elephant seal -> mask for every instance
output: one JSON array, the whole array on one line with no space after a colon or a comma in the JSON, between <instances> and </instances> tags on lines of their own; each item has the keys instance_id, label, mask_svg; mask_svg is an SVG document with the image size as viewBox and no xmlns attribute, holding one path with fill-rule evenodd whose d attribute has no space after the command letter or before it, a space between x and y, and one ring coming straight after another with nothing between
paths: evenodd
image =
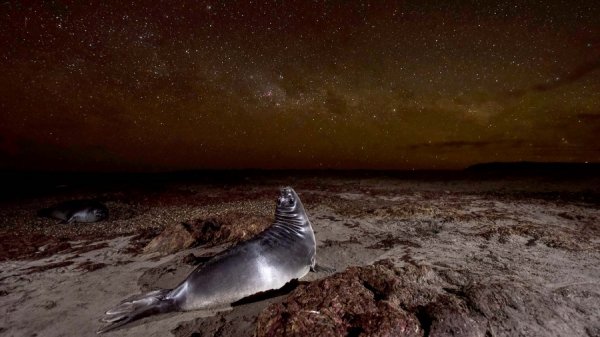
<instances>
[{"instance_id":1,"label":"elephant seal","mask_svg":"<svg viewBox=\"0 0 600 337\"><path fill-rule=\"evenodd\" d=\"M83 222L95 222L103 220L108 217L108 208L103 204L94 200L73 200L57 204L49 208L41 209L37 214L42 217L47 217L62 220L62 223Z\"/></svg>"},{"instance_id":2,"label":"elephant seal","mask_svg":"<svg viewBox=\"0 0 600 337\"><path fill-rule=\"evenodd\" d=\"M102 333L116 328L135 320L152 314L176 311L187 311L201 309L217 309L224 308L237 301L258 293L281 288L289 282L302 277L316 268L316 243L312 227L302 203L293 189L288 187L281 189L277 202L274 221L271 226L250 240L243 242L220 253L190 273L185 280L173 289L158 290L135 296L107 311L102 321L112 323L97 332Z\"/></svg>"}]
</instances>

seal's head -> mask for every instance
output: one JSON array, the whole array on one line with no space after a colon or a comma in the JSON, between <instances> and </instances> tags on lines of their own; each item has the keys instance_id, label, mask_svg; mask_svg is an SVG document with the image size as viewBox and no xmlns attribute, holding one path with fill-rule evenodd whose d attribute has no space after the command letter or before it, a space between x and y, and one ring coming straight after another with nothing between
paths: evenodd
<instances>
[{"instance_id":1,"label":"seal's head","mask_svg":"<svg viewBox=\"0 0 600 337\"><path fill-rule=\"evenodd\" d=\"M107 218L108 216L108 209L105 207L93 207L91 211L92 215L98 220L95 221L103 220Z\"/></svg>"},{"instance_id":2,"label":"seal's head","mask_svg":"<svg viewBox=\"0 0 600 337\"><path fill-rule=\"evenodd\" d=\"M101 204L93 204L88 206L86 210L84 210L86 220L83 222L94 222L104 220L109 217L108 216L108 208L105 206Z\"/></svg>"},{"instance_id":3,"label":"seal's head","mask_svg":"<svg viewBox=\"0 0 600 337\"><path fill-rule=\"evenodd\" d=\"M277 200L277 207L276 211L289 214L290 213L304 214L304 209L302 204L298 196L294 190L290 187L285 187L280 190L280 194Z\"/></svg>"},{"instance_id":4,"label":"seal's head","mask_svg":"<svg viewBox=\"0 0 600 337\"><path fill-rule=\"evenodd\" d=\"M103 205L99 203L88 203L90 204L84 207L80 205L74 205L78 207L71 207L75 210L68 219L64 220L69 223L76 222L83 222L85 223L101 221L108 217L108 209Z\"/></svg>"}]
</instances>

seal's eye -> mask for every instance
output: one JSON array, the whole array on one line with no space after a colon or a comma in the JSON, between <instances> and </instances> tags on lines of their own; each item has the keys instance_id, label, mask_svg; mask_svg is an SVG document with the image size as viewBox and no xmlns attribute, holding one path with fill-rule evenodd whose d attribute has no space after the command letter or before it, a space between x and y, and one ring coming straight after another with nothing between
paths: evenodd
<instances>
[{"instance_id":1,"label":"seal's eye","mask_svg":"<svg viewBox=\"0 0 600 337\"><path fill-rule=\"evenodd\" d=\"M290 206L294 204L294 200L293 199L289 199L288 202L288 203Z\"/></svg>"}]
</instances>

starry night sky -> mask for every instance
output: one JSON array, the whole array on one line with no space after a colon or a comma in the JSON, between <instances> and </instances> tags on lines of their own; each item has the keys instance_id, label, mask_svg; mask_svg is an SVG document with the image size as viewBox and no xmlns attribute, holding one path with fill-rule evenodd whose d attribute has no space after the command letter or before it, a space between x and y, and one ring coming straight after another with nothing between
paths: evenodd
<instances>
[{"instance_id":1,"label":"starry night sky","mask_svg":"<svg viewBox=\"0 0 600 337\"><path fill-rule=\"evenodd\" d=\"M600 162L600 4L596 1L305 1L144 1L139 4L116 1L43 1L31 2L1 1L0 9L0 168L38 170L147 171L216 168L317 168L452 169L489 161L539 161Z\"/></svg>"}]
</instances>

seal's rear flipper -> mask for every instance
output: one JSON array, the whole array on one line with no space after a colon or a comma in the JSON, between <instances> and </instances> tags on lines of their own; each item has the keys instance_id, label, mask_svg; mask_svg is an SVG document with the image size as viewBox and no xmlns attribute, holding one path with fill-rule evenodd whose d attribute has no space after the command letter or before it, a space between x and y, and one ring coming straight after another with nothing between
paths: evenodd
<instances>
[{"instance_id":1,"label":"seal's rear flipper","mask_svg":"<svg viewBox=\"0 0 600 337\"><path fill-rule=\"evenodd\" d=\"M336 269L334 268L322 265L321 265L317 263L312 268L311 266L311 271L314 272L321 272L332 273L336 272Z\"/></svg>"},{"instance_id":2,"label":"seal's rear flipper","mask_svg":"<svg viewBox=\"0 0 600 337\"><path fill-rule=\"evenodd\" d=\"M174 299L170 298L166 298L166 296L171 290L166 289L149 292L149 293L139 295L125 301L113 308L107 311L102 321L106 322L111 324L97 331L98 334L110 331L138 319L155 314L168 312L176 310L176 305Z\"/></svg>"}]
</instances>

